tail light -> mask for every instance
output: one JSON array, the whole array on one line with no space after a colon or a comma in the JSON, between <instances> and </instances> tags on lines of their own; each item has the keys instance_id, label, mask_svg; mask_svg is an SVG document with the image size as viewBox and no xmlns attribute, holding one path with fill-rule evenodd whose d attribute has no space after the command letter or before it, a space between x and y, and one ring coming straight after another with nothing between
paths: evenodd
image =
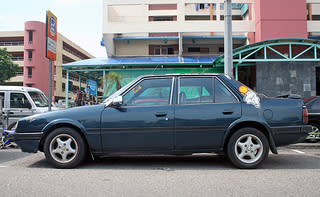
<instances>
[{"instance_id":1,"label":"tail light","mask_svg":"<svg viewBox=\"0 0 320 197\"><path fill-rule=\"evenodd\" d=\"M304 105L303 110L303 123L307 124L308 122L308 111L306 107Z\"/></svg>"}]
</instances>

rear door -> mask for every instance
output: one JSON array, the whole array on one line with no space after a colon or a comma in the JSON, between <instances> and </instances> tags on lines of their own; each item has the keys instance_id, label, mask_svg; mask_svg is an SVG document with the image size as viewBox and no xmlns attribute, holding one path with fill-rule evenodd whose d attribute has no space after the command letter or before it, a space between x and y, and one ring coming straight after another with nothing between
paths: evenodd
<instances>
[{"instance_id":1,"label":"rear door","mask_svg":"<svg viewBox=\"0 0 320 197\"><path fill-rule=\"evenodd\" d=\"M176 150L189 150L210 149L214 149L221 146L224 134L227 128L230 124L241 116L241 105L237 98L217 77L204 76L206 77L180 77L178 81L178 102L175 106L175 146Z\"/></svg>"}]
</instances>

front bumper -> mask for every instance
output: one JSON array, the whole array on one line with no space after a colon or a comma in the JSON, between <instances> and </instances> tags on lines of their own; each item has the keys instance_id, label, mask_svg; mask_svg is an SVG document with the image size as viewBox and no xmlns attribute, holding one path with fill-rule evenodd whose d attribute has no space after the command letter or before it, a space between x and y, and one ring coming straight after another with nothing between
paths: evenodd
<instances>
[{"instance_id":1,"label":"front bumper","mask_svg":"<svg viewBox=\"0 0 320 197\"><path fill-rule=\"evenodd\" d=\"M17 133L13 134L13 139L18 145L21 148L22 152L35 153L38 151L39 146L41 138L43 134L42 132L37 132L39 133Z\"/></svg>"}]
</instances>

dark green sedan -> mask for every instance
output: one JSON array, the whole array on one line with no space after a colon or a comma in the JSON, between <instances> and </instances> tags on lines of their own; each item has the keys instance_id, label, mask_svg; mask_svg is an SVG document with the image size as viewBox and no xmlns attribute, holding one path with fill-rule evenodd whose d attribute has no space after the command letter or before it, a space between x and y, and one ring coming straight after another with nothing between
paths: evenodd
<instances>
[{"instance_id":1,"label":"dark green sedan","mask_svg":"<svg viewBox=\"0 0 320 197\"><path fill-rule=\"evenodd\" d=\"M166 75L155 75L141 76L121 89L105 100L102 104L91 106L79 107L26 117L18 122L15 129L14 140L24 152L44 152L47 160L54 166L60 168L73 168L80 164L90 153L93 158L101 156L135 154L139 155L152 154L166 154L175 155L199 153L225 153L233 165L240 168L257 168L267 157L270 150L277 155L276 147L295 143L305 139L311 127L307 125L308 113L301 100L278 98L260 98L256 93L237 81L226 75L206 74L170 74Z\"/></svg>"}]
</instances>

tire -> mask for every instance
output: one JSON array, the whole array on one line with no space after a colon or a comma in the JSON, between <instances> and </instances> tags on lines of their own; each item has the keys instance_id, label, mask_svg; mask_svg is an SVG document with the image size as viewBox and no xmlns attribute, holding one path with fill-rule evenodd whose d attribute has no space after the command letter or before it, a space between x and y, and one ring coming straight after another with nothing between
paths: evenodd
<instances>
[{"instance_id":1,"label":"tire","mask_svg":"<svg viewBox=\"0 0 320 197\"><path fill-rule=\"evenodd\" d=\"M239 168L247 169L251 169L256 168L267 158L269 151L269 144L267 139L265 135L260 131L254 128L242 128L235 132L230 138L227 145L227 149L226 154L233 165Z\"/></svg>"},{"instance_id":2,"label":"tire","mask_svg":"<svg viewBox=\"0 0 320 197\"><path fill-rule=\"evenodd\" d=\"M44 150L45 156L48 162L57 168L73 168L77 166L85 159L87 151L87 147L85 141L77 131L71 128L67 127L62 127L54 130L46 137L44 145Z\"/></svg>"},{"instance_id":3,"label":"tire","mask_svg":"<svg viewBox=\"0 0 320 197\"><path fill-rule=\"evenodd\" d=\"M312 139L316 137L319 138L319 134L312 134L316 132L316 133L320 133L319 132L320 127L319 124L313 122L309 124L313 127L312 128L311 134L310 132L306 139L306 141L311 143L315 143L319 141L319 139Z\"/></svg>"}]
</instances>

